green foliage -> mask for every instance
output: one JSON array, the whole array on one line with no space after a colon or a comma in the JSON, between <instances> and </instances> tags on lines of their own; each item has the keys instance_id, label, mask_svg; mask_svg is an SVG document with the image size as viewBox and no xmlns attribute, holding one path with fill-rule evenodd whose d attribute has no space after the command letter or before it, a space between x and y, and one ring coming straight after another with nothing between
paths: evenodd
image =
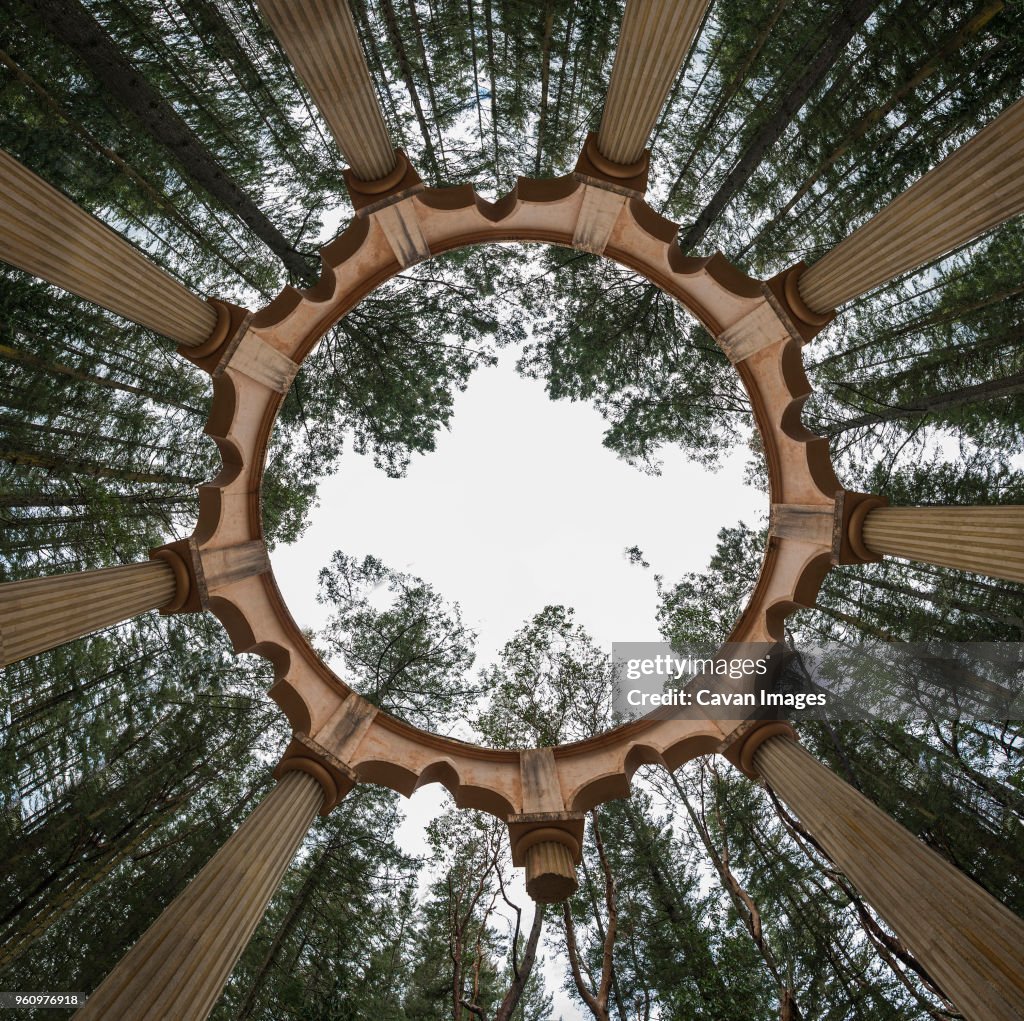
<instances>
[{"instance_id":1,"label":"green foliage","mask_svg":"<svg viewBox=\"0 0 1024 1021\"><path fill-rule=\"evenodd\" d=\"M481 686L467 676L474 659L475 633L463 624L459 605L446 603L429 585L418 578L389 569L371 555L359 561L338 551L320 574L320 600L332 606L335 612L320 636L330 656L343 656L343 677L370 702L413 725L434 731L465 717L468 708L481 693ZM376 595L384 589L393 596L385 608L378 607Z\"/></svg>"},{"instance_id":2,"label":"green foliage","mask_svg":"<svg viewBox=\"0 0 1024 1021\"><path fill-rule=\"evenodd\" d=\"M551 398L593 402L610 424L604 444L624 458L656 471L658 448L677 443L691 458L711 467L749 426L749 407L736 374L713 339L661 289L606 261L600 262L590 256L552 251L547 258L548 272L531 297L539 307L552 310L534 325L533 336L519 363L519 370L532 378L544 379Z\"/></svg>"},{"instance_id":3,"label":"green foliage","mask_svg":"<svg viewBox=\"0 0 1024 1021\"><path fill-rule=\"evenodd\" d=\"M497 663L485 668L481 676L490 695L489 703L475 720L475 727L490 745L521 747L553 746L593 736L610 726L610 665L605 654L574 618L574 611L561 606L547 606L530 620L505 645Z\"/></svg>"},{"instance_id":4,"label":"green foliage","mask_svg":"<svg viewBox=\"0 0 1024 1021\"><path fill-rule=\"evenodd\" d=\"M518 341L521 332L501 306L496 284L504 277L516 278L515 255L506 249L460 252L431 262L426 268L403 273L365 299L328 333L305 363L283 406L280 426L308 478L327 474L336 467L347 437L357 453L373 452L375 463L394 478L403 475L413 454L433 451L436 433L450 423L455 395L464 390L474 369L494 364L494 345Z\"/></svg>"},{"instance_id":5,"label":"green foliage","mask_svg":"<svg viewBox=\"0 0 1024 1021\"><path fill-rule=\"evenodd\" d=\"M765 530L753 530L741 522L736 526L719 530L717 546L705 571L689 573L673 585L666 585L662 578L657 579L660 601L657 617L662 636L676 647L716 647L727 638L747 602L759 572L767 534Z\"/></svg>"}]
</instances>

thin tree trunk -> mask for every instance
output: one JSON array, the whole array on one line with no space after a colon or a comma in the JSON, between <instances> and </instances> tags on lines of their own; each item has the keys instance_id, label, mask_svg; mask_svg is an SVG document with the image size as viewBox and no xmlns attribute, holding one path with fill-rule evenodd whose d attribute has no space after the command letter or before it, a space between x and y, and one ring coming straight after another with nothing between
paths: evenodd
<instances>
[{"instance_id":1,"label":"thin tree trunk","mask_svg":"<svg viewBox=\"0 0 1024 1021\"><path fill-rule=\"evenodd\" d=\"M567 19L566 31L559 61L559 70L555 96L553 124L551 130L558 141L566 140L569 136L562 126L563 115L563 97L565 88L566 68L571 51L572 39L577 11L576 0L572 0Z\"/></svg>"},{"instance_id":2,"label":"thin tree trunk","mask_svg":"<svg viewBox=\"0 0 1024 1021\"><path fill-rule=\"evenodd\" d=\"M755 900L739 881L729 866L728 847L723 834L723 845L721 851L715 846L704 819L697 814L674 772L668 775L720 879L721 885L733 904L738 916L743 919L745 927L776 987L780 1003L780 1018L788 1018L798 1021L802 1018L793 990L785 980L777 960L763 933L760 912Z\"/></svg>"},{"instance_id":3,"label":"thin tree trunk","mask_svg":"<svg viewBox=\"0 0 1024 1021\"><path fill-rule=\"evenodd\" d=\"M476 33L473 6L472 0L466 0L467 6L468 27L471 46L471 52L475 95L474 100L476 107L481 150L482 155L486 146L482 115L482 106L480 96L480 83Z\"/></svg>"},{"instance_id":4,"label":"thin tree trunk","mask_svg":"<svg viewBox=\"0 0 1024 1021\"><path fill-rule=\"evenodd\" d=\"M410 62L399 28L392 0L381 0L381 7L390 42L392 46L421 130L425 148L425 153L429 162L436 182L442 181L442 177L430 134L429 128L415 83Z\"/></svg>"},{"instance_id":5,"label":"thin tree trunk","mask_svg":"<svg viewBox=\"0 0 1024 1021\"><path fill-rule=\"evenodd\" d=\"M30 494L19 493L0 495L0 507L7 508L56 507L79 507L89 505L92 501L89 495L78 495L38 493ZM147 495L118 495L115 499L118 504L143 504L168 507L179 506L192 502L192 496L173 496L165 494L157 494L152 497Z\"/></svg>"},{"instance_id":6,"label":"thin tree trunk","mask_svg":"<svg viewBox=\"0 0 1024 1021\"><path fill-rule=\"evenodd\" d=\"M579 954L576 943L575 930L571 912L568 902L563 904L563 919L566 937L566 947L571 971L578 993L597 1021L610 1021L607 1005L607 999L602 1003L588 986L582 974Z\"/></svg>"},{"instance_id":7,"label":"thin tree trunk","mask_svg":"<svg viewBox=\"0 0 1024 1021\"><path fill-rule=\"evenodd\" d=\"M493 163L495 186L500 192L500 169L499 162L500 158L496 77L491 0L483 0L484 4L490 89L493 148Z\"/></svg>"},{"instance_id":8,"label":"thin tree trunk","mask_svg":"<svg viewBox=\"0 0 1024 1021\"><path fill-rule=\"evenodd\" d=\"M991 357L1006 349L1015 353L1020 350L1021 338L1019 328L1013 332L970 340L964 344L933 348L929 353L923 355L917 352L909 354L898 354L890 358L880 358L863 364L860 368L864 370L874 369L895 363L911 362L911 367L884 375L878 375L869 379L870 383L895 389L908 382L920 380L923 372L950 365L961 365L967 359L976 359L979 354L985 354ZM834 382L833 386L842 385Z\"/></svg>"},{"instance_id":9,"label":"thin tree trunk","mask_svg":"<svg viewBox=\"0 0 1024 1021\"><path fill-rule=\"evenodd\" d=\"M43 424L22 420L12 420L0 414L0 429L7 427L11 432L24 429L27 433L45 434L77 440L86 440L90 446L94 444L107 444L117 447L128 447L138 451L150 451L156 454L163 453L178 457L185 457L190 452L156 443L149 443L136 438L124 438L106 435L98 432L86 435L79 430L60 427L49 423Z\"/></svg>"},{"instance_id":10,"label":"thin tree trunk","mask_svg":"<svg viewBox=\"0 0 1024 1021\"><path fill-rule=\"evenodd\" d=\"M651 853L647 824L642 818L638 821L628 800L624 807L627 821L641 852L641 857L651 877L655 892L654 901L659 903L673 927L680 924L700 924L691 914L689 919L682 918L677 895ZM689 968L700 994L709 1010L713 1011L715 1003L727 1002L728 992L717 964L709 951L697 954L690 952ZM678 785L674 773L671 779Z\"/></svg>"},{"instance_id":11,"label":"thin tree trunk","mask_svg":"<svg viewBox=\"0 0 1024 1021\"><path fill-rule=\"evenodd\" d=\"M750 69L768 40L776 24L790 0L777 0L776 6L765 23L740 68L735 72L727 86L721 92L712 109L704 118L693 138L688 156L678 171L664 204L667 209L693 161L703 150L704 144L710 132L732 99L746 80Z\"/></svg>"},{"instance_id":12,"label":"thin tree trunk","mask_svg":"<svg viewBox=\"0 0 1024 1021\"><path fill-rule=\"evenodd\" d=\"M544 920L544 906L536 903L532 927L525 947L522 961L516 966L514 962L514 975L513 980L494 1017L494 1021L508 1021L520 1002L534 965ZM513 946L513 960L516 952Z\"/></svg>"},{"instance_id":13,"label":"thin tree trunk","mask_svg":"<svg viewBox=\"0 0 1024 1021\"><path fill-rule=\"evenodd\" d=\"M13 449L0 449L0 461L32 468L39 468L59 474L80 474L98 478L108 478L128 482L161 483L178 483L190 486L198 485L203 479L170 474L165 472L149 473L110 467L93 463L54 458L32 452Z\"/></svg>"},{"instance_id":14,"label":"thin tree trunk","mask_svg":"<svg viewBox=\"0 0 1024 1021\"><path fill-rule=\"evenodd\" d=\"M961 407L1012 396L1024 392L1024 371L1012 375L910 401L900 406L877 412L871 412L838 423L828 428L827 435L833 437L855 428L886 422L896 421L910 417L945 412Z\"/></svg>"},{"instance_id":15,"label":"thin tree trunk","mask_svg":"<svg viewBox=\"0 0 1024 1021\"><path fill-rule=\"evenodd\" d=\"M541 173L541 160L547 128L547 109L550 69L550 46L554 15L550 1L545 5L544 20L544 32L542 41L541 64L541 90L537 142L535 158L535 176L540 177Z\"/></svg>"},{"instance_id":16,"label":"thin tree trunk","mask_svg":"<svg viewBox=\"0 0 1024 1021\"><path fill-rule=\"evenodd\" d=\"M1024 283L1007 291L1001 291L953 308L941 308L915 316L891 330L883 329L869 339L808 364L808 372L834 363L868 348L886 344L909 333L920 333L929 327L962 321L965 316L1024 293ZM945 287L954 282L944 278L938 286ZM975 350L974 346L965 349Z\"/></svg>"},{"instance_id":17,"label":"thin tree trunk","mask_svg":"<svg viewBox=\"0 0 1024 1021\"><path fill-rule=\"evenodd\" d=\"M446 163L443 138L438 117L438 106L434 90L433 73L430 67L420 22L416 6L416 0L406 0L415 33L419 52L422 63L424 78L427 87L428 99L433 116L435 129L437 134L439 152L442 163Z\"/></svg>"},{"instance_id":18,"label":"thin tree trunk","mask_svg":"<svg viewBox=\"0 0 1024 1021\"><path fill-rule=\"evenodd\" d=\"M0 63L7 67L23 85L32 91L47 109L62 120L92 148L106 159L120 172L136 184L175 225L198 245L233 271L251 286L269 299L270 295L249 276L244 269L210 242L208 234L196 228L195 224L175 206L168 196L143 177L116 152L100 142L82 125L68 114L53 97L6 53L0 50Z\"/></svg>"},{"instance_id":19,"label":"thin tree trunk","mask_svg":"<svg viewBox=\"0 0 1024 1021\"><path fill-rule=\"evenodd\" d=\"M0 358L54 374L65 376L100 387L118 390L150 399L157 403L194 414L201 414L199 410L170 400L165 396L143 388L124 383L120 383L108 377L100 377L57 362L52 362L4 344L0 343Z\"/></svg>"},{"instance_id":20,"label":"thin tree trunk","mask_svg":"<svg viewBox=\"0 0 1024 1021\"><path fill-rule=\"evenodd\" d=\"M951 595L942 595L868 575L860 573L857 577L857 582L876 588L906 596L912 599L925 601L941 609L949 607L1020 629L1024 631L1024 617L1008 613L995 612Z\"/></svg>"}]
</instances>

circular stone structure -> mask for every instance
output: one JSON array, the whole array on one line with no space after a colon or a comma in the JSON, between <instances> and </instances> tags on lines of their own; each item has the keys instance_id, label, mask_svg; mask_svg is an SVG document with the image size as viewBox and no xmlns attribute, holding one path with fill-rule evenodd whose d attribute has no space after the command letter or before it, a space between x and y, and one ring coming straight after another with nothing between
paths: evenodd
<instances>
[{"instance_id":1,"label":"circular stone structure","mask_svg":"<svg viewBox=\"0 0 1024 1021\"><path fill-rule=\"evenodd\" d=\"M496 749L480 747L419 730L380 711L353 691L323 663L292 619L275 582L263 541L260 492L266 449L282 401L302 361L327 330L371 291L409 265L464 246L495 242L538 242L566 246L608 257L642 275L685 306L714 336L743 381L763 444L772 506L767 550L750 601L728 638L730 655L743 656L743 647L779 641L785 616L796 607L810 606L830 565L868 559L849 548L846 526L855 507L883 501L844 491L831 466L827 441L806 431L799 418L809 389L800 348L828 319L803 309L794 285L800 266L767 283L751 279L720 256L686 258L675 242L677 227L645 203L647 159L611 174L595 153L591 135L572 175L549 180L520 179L514 191L492 204L470 187L426 188L401 152L395 174L370 188L346 175L357 214L344 232L321 252L324 272L308 292L289 287L256 314L216 301L221 326L205 347L178 350L213 376L214 395L206 431L219 446L224 469L200 491L200 513L194 535L152 554L175 559L188 575L188 597L172 612L210 610L222 621L237 652L254 652L272 661L277 679L270 693L290 720L294 736L277 773L299 770L315 776L326 790L325 813L358 781L379 782L407 796L424 783L440 781L460 805L490 812L508 822L514 863L527 866L529 889L539 900L561 900L574 888L572 861L579 862L585 810L628 793L631 775L641 763L658 763L671 770L701 753L723 752L749 773L750 754L742 754L743 739L759 726L753 719L714 720L696 712L682 720L663 710L581 742L545 749Z\"/></svg>"}]
</instances>

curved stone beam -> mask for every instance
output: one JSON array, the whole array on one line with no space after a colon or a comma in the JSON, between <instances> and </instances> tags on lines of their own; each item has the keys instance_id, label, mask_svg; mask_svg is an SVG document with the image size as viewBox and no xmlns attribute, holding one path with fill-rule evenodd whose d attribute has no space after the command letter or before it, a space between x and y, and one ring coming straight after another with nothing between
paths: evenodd
<instances>
[{"instance_id":1,"label":"curved stone beam","mask_svg":"<svg viewBox=\"0 0 1024 1021\"><path fill-rule=\"evenodd\" d=\"M584 153L574 174L555 180L520 179L513 192L493 204L481 199L470 186L425 190L411 169L391 193L361 206L349 227L322 251L323 275L308 292L287 288L265 308L241 322L234 337L204 363L214 379L215 393L207 429L220 448L225 466L216 480L201 488L199 522L192 538L173 547L191 565L193 609L208 608L222 620L237 651L255 652L272 660L277 680L270 692L291 721L295 737L285 760L301 770L317 762L339 789L357 779L380 783L407 795L426 782L441 782L462 806L483 809L509 822L515 861L525 865L539 897L556 896L569 878L557 870L578 853L584 810L628 793L631 775L644 762L675 768L690 758L725 748L749 722L659 712L580 743L542 750L485 749L421 731L380 712L354 692L321 661L292 619L279 593L263 548L259 494L265 453L281 402L299 366L325 331L381 283L414 262L468 245L505 241L550 243L603 254L640 273L678 300L713 333L746 387L765 451L772 502L772 527L762 569L749 604L728 640L733 643L775 643L782 637L782 619L796 606L811 606L824 573L845 554L838 539L858 494L844 494L829 462L827 442L809 433L800 423L800 409L809 389L799 353L807 327L796 328L777 297L778 281L767 285L746 276L717 254L705 259L684 257L674 242L677 226L649 209L634 184L605 176Z\"/></svg>"}]
</instances>

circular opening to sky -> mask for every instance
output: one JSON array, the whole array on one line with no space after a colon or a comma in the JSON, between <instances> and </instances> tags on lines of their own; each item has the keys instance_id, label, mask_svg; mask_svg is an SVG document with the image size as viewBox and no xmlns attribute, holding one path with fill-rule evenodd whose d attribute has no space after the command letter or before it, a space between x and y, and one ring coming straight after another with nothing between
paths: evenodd
<instances>
[{"instance_id":1,"label":"circular opening to sky","mask_svg":"<svg viewBox=\"0 0 1024 1021\"><path fill-rule=\"evenodd\" d=\"M297 541L272 550L274 572L288 607L339 676L369 698L364 660L401 640L401 613L429 616L453 672L461 674L465 711L447 725L398 700L396 714L417 725L480 742L466 720L487 685L481 675L518 631L547 607L564 607L606 655L614 642L659 640L657 575L670 584L686 573L705 569L720 529L741 520L756 527L768 510L763 468L739 380L712 340L686 310L641 278L608 262L565 250L520 246L492 246L432 260L376 292L320 344L296 379L297 403L316 401L333 373L342 394L376 360L380 375L367 407L379 409L391 393L401 415L426 418L431 400L441 408L431 429L413 428L433 450L398 455L388 446L341 434L353 418L342 413L331 436L307 430L299 406L281 416L290 441L324 466L307 528ZM421 381L423 352L447 360L447 388Z\"/></svg>"}]
</instances>

